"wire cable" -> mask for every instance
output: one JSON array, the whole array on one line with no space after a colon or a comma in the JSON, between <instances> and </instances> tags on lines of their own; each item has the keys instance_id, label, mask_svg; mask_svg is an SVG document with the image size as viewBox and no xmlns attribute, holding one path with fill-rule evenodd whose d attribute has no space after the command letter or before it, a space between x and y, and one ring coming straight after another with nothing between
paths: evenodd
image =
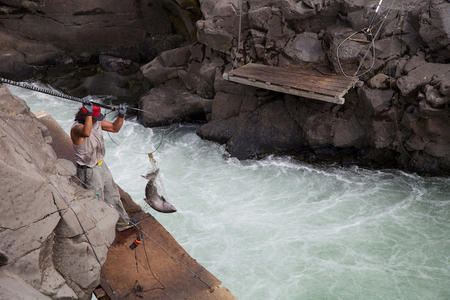
<instances>
[{"instance_id":1,"label":"wire cable","mask_svg":"<svg viewBox=\"0 0 450 300\"><path fill-rule=\"evenodd\" d=\"M392 0L391 4L382 18L378 22L374 24L376 16L383 0L380 1L373 15L368 27L353 33L342 41L341 41L336 50L337 61L340 70L343 75L350 78L363 76L364 75L371 71L375 64L376 58L375 40L376 40L392 8L395 1ZM357 69L352 76L345 72L342 66L340 54L340 49L344 43L351 39L355 35L361 33L365 33L369 34L370 38L370 46L368 47L358 65ZM372 59L370 67L362 73L359 73L370 51L372 49ZM372 35L372 29L380 24L375 34L376 35Z\"/></svg>"}]
</instances>

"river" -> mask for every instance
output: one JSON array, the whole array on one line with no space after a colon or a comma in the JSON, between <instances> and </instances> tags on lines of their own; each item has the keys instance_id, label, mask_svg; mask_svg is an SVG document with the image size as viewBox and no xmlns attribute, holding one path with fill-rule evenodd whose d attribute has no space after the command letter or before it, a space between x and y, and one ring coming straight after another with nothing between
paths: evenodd
<instances>
[{"instance_id":1,"label":"river","mask_svg":"<svg viewBox=\"0 0 450 300\"><path fill-rule=\"evenodd\" d=\"M195 133L195 126L180 126L154 130L144 127L133 121L127 121L119 134L105 134L107 153L105 159L117 183L158 220L192 256L223 282L238 299L450 299L450 178L427 178L394 170L369 170L356 167L322 166L297 162L288 157L270 157L257 161L239 161L228 156L223 146L200 139ZM45 110L68 132L79 104L14 87L9 87L12 92L26 101L33 112ZM142 178L152 167L146 154L158 146L162 137L164 141L155 156L160 168L159 188L170 202L177 207L178 213L166 215L153 211L143 202L146 180Z\"/></svg>"}]
</instances>

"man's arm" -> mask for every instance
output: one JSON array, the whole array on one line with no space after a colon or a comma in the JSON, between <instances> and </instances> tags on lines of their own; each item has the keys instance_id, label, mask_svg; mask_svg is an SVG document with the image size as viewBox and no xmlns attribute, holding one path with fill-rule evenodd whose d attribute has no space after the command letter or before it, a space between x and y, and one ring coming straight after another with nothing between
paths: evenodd
<instances>
[{"instance_id":1,"label":"man's arm","mask_svg":"<svg viewBox=\"0 0 450 300\"><path fill-rule=\"evenodd\" d=\"M101 121L101 124L102 130L115 133L119 132L123 124L124 120L125 119L121 117L117 117L115 121L112 123L108 121Z\"/></svg>"},{"instance_id":2,"label":"man's arm","mask_svg":"<svg viewBox=\"0 0 450 300\"><path fill-rule=\"evenodd\" d=\"M127 109L127 105L125 104L120 104L118 108L118 116L114 122L113 123L106 121L102 121L101 125L103 130L116 133L117 132L119 132L123 124Z\"/></svg>"},{"instance_id":3,"label":"man's arm","mask_svg":"<svg viewBox=\"0 0 450 300\"><path fill-rule=\"evenodd\" d=\"M86 116L85 123L79 125L72 128L70 133L72 141L75 145L81 145L83 142L85 137L89 137L91 132L93 123L92 120L92 116Z\"/></svg>"}]
</instances>

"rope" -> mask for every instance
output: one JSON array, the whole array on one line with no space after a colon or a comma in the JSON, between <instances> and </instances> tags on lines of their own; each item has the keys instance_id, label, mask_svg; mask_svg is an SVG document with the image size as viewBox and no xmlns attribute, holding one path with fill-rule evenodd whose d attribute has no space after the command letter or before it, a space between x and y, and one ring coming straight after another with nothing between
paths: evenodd
<instances>
[{"instance_id":1,"label":"rope","mask_svg":"<svg viewBox=\"0 0 450 300\"><path fill-rule=\"evenodd\" d=\"M198 279L199 280L212 292L214 291L214 288L212 287L206 282L196 273L190 269L188 265L184 263L169 253L169 251L163 246L158 242L155 240L147 233L143 230L140 231L154 243L164 252L171 258L179 264L185 267L185 269L189 271L193 276L193 277ZM137 223L132 223L135 225L137 225Z\"/></svg>"},{"instance_id":2,"label":"rope","mask_svg":"<svg viewBox=\"0 0 450 300\"><path fill-rule=\"evenodd\" d=\"M239 17L239 24L238 41L238 52L240 49L241 43L241 39L242 23L242 1L244 0L240 0Z\"/></svg>"},{"instance_id":3,"label":"rope","mask_svg":"<svg viewBox=\"0 0 450 300\"><path fill-rule=\"evenodd\" d=\"M239 0L239 15L238 34L238 38L237 51L234 58L234 62L232 65L232 70L234 70L235 66L236 64L237 66L237 57L239 53L241 44L241 40L242 24L242 12L243 0Z\"/></svg>"},{"instance_id":4,"label":"rope","mask_svg":"<svg viewBox=\"0 0 450 300\"><path fill-rule=\"evenodd\" d=\"M344 76L350 78L363 76L364 75L371 71L375 64L376 56L375 42L392 8L395 1L392 0L391 5L387 10L383 18L374 25L375 18L377 14L383 0L380 1L373 15L368 27L361 30L353 33L342 41L338 46L336 50L337 61L340 70ZM353 75L348 74L344 71L341 63L339 51L343 44L350 39L355 35L360 33L368 33L370 37L371 42L360 61L357 69ZM365 72L359 73L363 65L365 60L371 49L372 49L372 61L370 66ZM372 30L376 25L380 24L374 36L372 36Z\"/></svg>"}]
</instances>

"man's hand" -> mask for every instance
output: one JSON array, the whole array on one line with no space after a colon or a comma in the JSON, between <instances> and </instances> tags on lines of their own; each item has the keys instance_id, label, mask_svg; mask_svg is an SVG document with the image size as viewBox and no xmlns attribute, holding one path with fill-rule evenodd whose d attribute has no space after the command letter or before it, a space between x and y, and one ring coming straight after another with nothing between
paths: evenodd
<instances>
[{"instance_id":1,"label":"man's hand","mask_svg":"<svg viewBox=\"0 0 450 300\"><path fill-rule=\"evenodd\" d=\"M93 107L92 103L88 103L90 104L83 104L83 106L86 110L87 112L87 116L92 116L93 112Z\"/></svg>"},{"instance_id":2,"label":"man's hand","mask_svg":"<svg viewBox=\"0 0 450 300\"><path fill-rule=\"evenodd\" d=\"M118 108L118 115L120 118L124 118L126 114L127 108L127 104L120 104Z\"/></svg>"},{"instance_id":3,"label":"man's hand","mask_svg":"<svg viewBox=\"0 0 450 300\"><path fill-rule=\"evenodd\" d=\"M88 96L81 99L83 104L83 107L86 109L87 113L88 116L92 116L93 112L93 104L91 102L91 98L92 97Z\"/></svg>"}]
</instances>

